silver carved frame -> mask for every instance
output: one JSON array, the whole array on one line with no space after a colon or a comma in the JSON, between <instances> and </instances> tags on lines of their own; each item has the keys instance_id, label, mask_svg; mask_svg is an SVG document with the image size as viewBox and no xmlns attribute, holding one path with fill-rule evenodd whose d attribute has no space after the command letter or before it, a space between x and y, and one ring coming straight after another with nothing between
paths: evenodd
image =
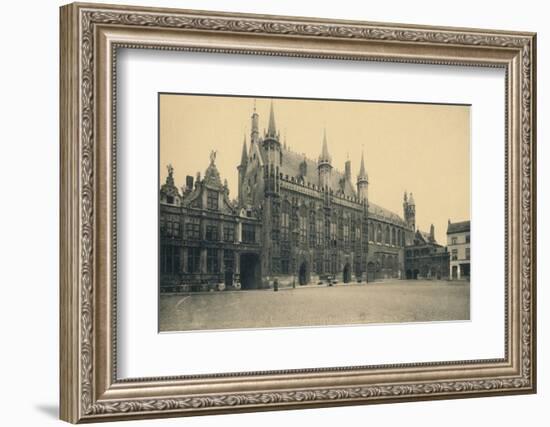
<instances>
[{"instance_id":1,"label":"silver carved frame","mask_svg":"<svg viewBox=\"0 0 550 427\"><path fill-rule=\"evenodd\" d=\"M73 423L99 421L360 404L527 393L536 392L536 268L535 69L536 35L531 33L360 22L89 4L70 4L60 9L60 128L61 150L60 256L60 418ZM116 52L119 47L339 59L499 67L506 70L506 155L505 260L505 355L504 359L241 373L119 380L116 374L116 109Z\"/></svg>"}]
</instances>

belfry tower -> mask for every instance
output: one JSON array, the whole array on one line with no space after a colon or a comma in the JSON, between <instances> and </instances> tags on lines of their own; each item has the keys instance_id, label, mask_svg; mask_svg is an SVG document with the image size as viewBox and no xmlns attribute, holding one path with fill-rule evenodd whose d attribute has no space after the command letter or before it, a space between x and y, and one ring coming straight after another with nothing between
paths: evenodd
<instances>
[{"instance_id":1,"label":"belfry tower","mask_svg":"<svg viewBox=\"0 0 550 427\"><path fill-rule=\"evenodd\" d=\"M405 222L407 223L408 227L414 231L416 230L415 217L415 203L412 192L410 193L408 198L405 190L404 196L403 209Z\"/></svg>"}]
</instances>

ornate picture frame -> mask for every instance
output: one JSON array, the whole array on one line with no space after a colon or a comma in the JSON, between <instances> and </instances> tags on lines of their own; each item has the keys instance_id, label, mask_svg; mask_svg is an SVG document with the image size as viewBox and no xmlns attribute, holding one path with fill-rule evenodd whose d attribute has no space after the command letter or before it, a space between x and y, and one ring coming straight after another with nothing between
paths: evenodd
<instances>
[{"instance_id":1,"label":"ornate picture frame","mask_svg":"<svg viewBox=\"0 0 550 427\"><path fill-rule=\"evenodd\" d=\"M60 418L73 423L99 421L362 404L529 393L536 393L536 34L530 33L329 20L76 3L61 7L60 68L61 203L60 208ZM324 368L129 379L117 378L116 289L117 249L116 220L116 64L118 48L167 50L366 61L494 67L506 70L505 171L506 204L505 219L505 326L504 357L498 359Z\"/></svg>"}]
</instances>

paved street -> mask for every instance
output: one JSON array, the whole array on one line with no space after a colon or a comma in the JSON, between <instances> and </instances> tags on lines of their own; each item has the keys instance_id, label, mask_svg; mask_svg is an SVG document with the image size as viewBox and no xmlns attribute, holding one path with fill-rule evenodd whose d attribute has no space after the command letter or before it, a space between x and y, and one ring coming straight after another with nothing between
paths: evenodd
<instances>
[{"instance_id":1,"label":"paved street","mask_svg":"<svg viewBox=\"0 0 550 427\"><path fill-rule=\"evenodd\" d=\"M298 326L314 326L373 323L388 323L455 320L469 320L470 291L468 282L424 281L411 280L373 283L356 285L340 285L333 287L311 287L281 290L277 292L266 290L201 293L178 295L160 295L160 331L175 331L209 329L262 328Z\"/></svg>"}]
</instances>

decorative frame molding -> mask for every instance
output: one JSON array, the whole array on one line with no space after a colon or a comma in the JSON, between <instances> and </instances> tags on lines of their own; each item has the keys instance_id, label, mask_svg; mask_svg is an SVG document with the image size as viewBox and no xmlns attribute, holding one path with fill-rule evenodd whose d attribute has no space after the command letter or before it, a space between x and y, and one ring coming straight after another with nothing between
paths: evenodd
<instances>
[{"instance_id":1,"label":"decorative frame molding","mask_svg":"<svg viewBox=\"0 0 550 427\"><path fill-rule=\"evenodd\" d=\"M430 27L317 19L88 4L73 4L61 7L60 135L61 139L60 266L60 347L61 419L76 422L205 414L479 396L536 392L536 212L535 81L536 35L530 33ZM506 69L506 231L506 326L504 359L413 364L210 375L186 377L116 380L116 187L113 180L116 173L116 109L116 49L122 47L341 59L497 67Z\"/></svg>"}]
</instances>

